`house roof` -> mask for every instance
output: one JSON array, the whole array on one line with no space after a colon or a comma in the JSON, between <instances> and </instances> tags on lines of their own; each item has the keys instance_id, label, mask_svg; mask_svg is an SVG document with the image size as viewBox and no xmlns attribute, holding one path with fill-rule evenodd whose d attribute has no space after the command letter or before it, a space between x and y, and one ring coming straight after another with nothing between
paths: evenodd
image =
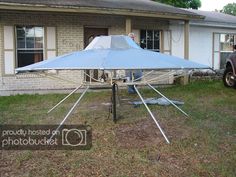
<instances>
[{"instance_id":1,"label":"house roof","mask_svg":"<svg viewBox=\"0 0 236 177\"><path fill-rule=\"evenodd\" d=\"M195 13L199 15L205 16L205 19L202 21L209 24L219 24L217 25L223 24L227 24L232 26L236 26L236 16L234 16L218 12L212 11L203 11L190 9L186 9L187 11ZM198 21L198 23L203 23L200 21Z\"/></svg>"},{"instance_id":2,"label":"house roof","mask_svg":"<svg viewBox=\"0 0 236 177\"><path fill-rule=\"evenodd\" d=\"M78 12L84 8L93 8L100 9L101 13L108 9L111 11L115 9L121 12L122 11L130 12L132 15L132 12L142 12L156 15L158 14L162 14L164 18L169 16L167 15L172 15L173 18L177 18L181 17L184 19L194 19L205 18L202 16L182 9L159 3L151 1L152 0L53 0L55 1L49 0L0 0L0 8L4 6L4 5L9 7L14 5L19 8L23 6L32 6L40 8L57 8L57 12L59 8L70 9L77 9L77 13ZM140 13L140 17L141 16L145 14ZM126 14L121 14L124 15Z\"/></svg>"}]
</instances>

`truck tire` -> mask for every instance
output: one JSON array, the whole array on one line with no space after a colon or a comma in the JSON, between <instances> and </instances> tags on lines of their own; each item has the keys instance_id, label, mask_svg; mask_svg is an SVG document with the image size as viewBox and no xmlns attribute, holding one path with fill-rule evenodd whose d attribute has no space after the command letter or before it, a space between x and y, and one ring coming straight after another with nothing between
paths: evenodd
<instances>
[{"instance_id":1,"label":"truck tire","mask_svg":"<svg viewBox=\"0 0 236 177\"><path fill-rule=\"evenodd\" d=\"M223 82L226 87L229 87L236 88L236 81L231 78L233 75L233 69L231 67L227 67L224 72L223 77Z\"/></svg>"}]
</instances>

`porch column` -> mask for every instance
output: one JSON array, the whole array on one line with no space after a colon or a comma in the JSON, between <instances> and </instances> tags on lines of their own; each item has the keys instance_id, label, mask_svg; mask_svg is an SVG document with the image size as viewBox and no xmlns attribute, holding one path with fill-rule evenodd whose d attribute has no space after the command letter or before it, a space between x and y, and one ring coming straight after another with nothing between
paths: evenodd
<instances>
[{"instance_id":1,"label":"porch column","mask_svg":"<svg viewBox=\"0 0 236 177\"><path fill-rule=\"evenodd\" d=\"M189 22L187 19L184 23L184 57L185 59L189 59L189 31L190 25L189 27Z\"/></svg>"},{"instance_id":2,"label":"porch column","mask_svg":"<svg viewBox=\"0 0 236 177\"><path fill-rule=\"evenodd\" d=\"M128 18L127 16L126 21L126 33L127 35L132 32L132 25L131 18Z\"/></svg>"}]
</instances>

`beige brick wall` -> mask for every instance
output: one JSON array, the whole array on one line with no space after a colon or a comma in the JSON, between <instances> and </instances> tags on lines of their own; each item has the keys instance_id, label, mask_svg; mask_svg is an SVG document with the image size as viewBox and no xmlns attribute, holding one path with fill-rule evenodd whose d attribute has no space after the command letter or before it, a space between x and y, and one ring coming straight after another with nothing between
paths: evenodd
<instances>
[{"instance_id":1,"label":"beige brick wall","mask_svg":"<svg viewBox=\"0 0 236 177\"><path fill-rule=\"evenodd\" d=\"M3 64L3 26L28 25L35 25L47 27L48 26L55 26L57 31L57 53L60 55L70 52L82 49L84 47L81 44L83 40L83 27L77 18L73 16L69 15L44 14L26 13L7 13L1 12L1 26L0 24L1 43L0 49L1 55L0 59L1 63L0 66L2 72L4 67ZM17 90L21 91L26 90L35 90L64 89L68 89L73 88L80 84L83 77L81 71L60 71L55 74L44 74L38 75L32 74L10 75L1 75L0 82L0 94L6 91L13 91Z\"/></svg>"},{"instance_id":2,"label":"beige brick wall","mask_svg":"<svg viewBox=\"0 0 236 177\"><path fill-rule=\"evenodd\" d=\"M7 12L1 11L0 13L1 17L0 22L0 94L7 91L22 90L66 89L73 88L77 86L83 80L83 76L81 71L60 71L56 74L38 75L32 74L14 75L8 76L3 74L3 59L3 26L27 25L31 25L56 27L57 47L57 54L60 55L74 51L81 50L84 48L84 44L83 40L84 36L84 27L98 27L109 28L109 35L120 34L125 34L125 17L117 16L92 15L78 14L69 14L47 13L23 12ZM164 29L168 27L167 23L161 21L155 26L156 20L150 20L145 19L145 23L141 23L143 19L134 19L133 23L133 27L141 29L145 29L149 27L158 29L162 28Z\"/></svg>"}]
</instances>

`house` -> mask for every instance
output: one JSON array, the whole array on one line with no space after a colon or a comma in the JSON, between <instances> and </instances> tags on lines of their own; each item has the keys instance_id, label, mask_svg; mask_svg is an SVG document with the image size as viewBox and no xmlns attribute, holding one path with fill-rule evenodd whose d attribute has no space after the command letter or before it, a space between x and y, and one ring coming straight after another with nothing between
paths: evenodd
<instances>
[{"instance_id":1,"label":"house","mask_svg":"<svg viewBox=\"0 0 236 177\"><path fill-rule=\"evenodd\" d=\"M0 0L0 62L0 95L20 93L33 93L56 90L61 90L75 88L82 80L86 79L81 71L50 71L46 73L28 73L16 75L14 70L15 68L38 62L56 56L65 54L70 52L84 49L95 36L100 35L110 35L121 34L126 35L131 32L135 33L135 40L141 47L158 52L179 56L212 66L218 69L222 51L219 47L225 33L225 42L228 46L228 35L231 39L236 29L235 17L229 17L220 24L217 20L212 22L210 17L205 18L206 14L201 14L200 12L181 9L147 0L128 0L124 1L102 0L59 0L55 1L45 0ZM94 77L98 77L98 72L95 70L90 72ZM207 39L206 37L205 30L207 30Z\"/></svg>"},{"instance_id":2,"label":"house","mask_svg":"<svg viewBox=\"0 0 236 177\"><path fill-rule=\"evenodd\" d=\"M189 58L193 61L201 63L207 65L216 70L220 69L224 69L224 66L227 58L233 51L234 45L236 45L236 16L229 15L217 12L202 11L198 10L194 10L186 9L188 11L206 17L202 20L190 20L190 26L189 33L190 31L189 45ZM184 40L183 33L183 26L182 22L173 21L175 22L171 22L170 29L172 32L172 54L180 57L184 56L183 50L184 50L182 45Z\"/></svg>"}]
</instances>

